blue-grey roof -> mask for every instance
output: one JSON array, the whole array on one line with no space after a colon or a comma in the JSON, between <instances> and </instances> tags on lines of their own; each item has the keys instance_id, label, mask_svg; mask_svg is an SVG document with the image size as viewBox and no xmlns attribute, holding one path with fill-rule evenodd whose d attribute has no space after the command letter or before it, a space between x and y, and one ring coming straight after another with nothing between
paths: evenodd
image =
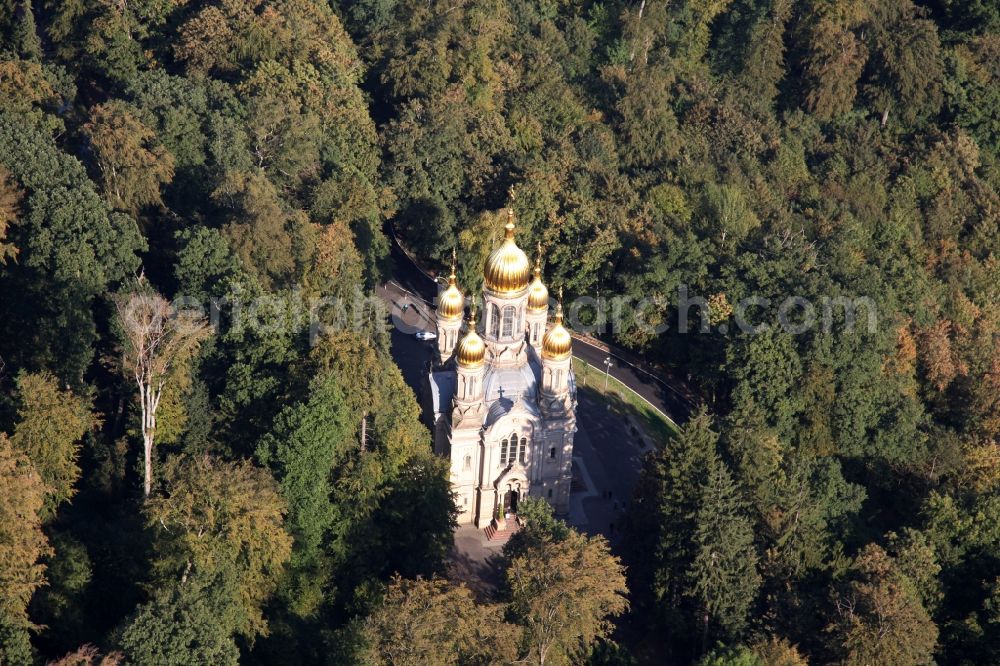
<instances>
[{"instance_id":1,"label":"blue-grey roof","mask_svg":"<svg viewBox=\"0 0 1000 666\"><path fill-rule=\"evenodd\" d=\"M429 383L431 395L431 402L432 410L435 416L449 411L456 388L457 376L454 370L444 370L446 371L431 372L429 376Z\"/></svg>"},{"instance_id":2,"label":"blue-grey roof","mask_svg":"<svg viewBox=\"0 0 1000 666\"><path fill-rule=\"evenodd\" d=\"M537 399L541 372L541 368L536 355L529 353L527 363L519 367L496 368L487 366L483 380L484 400L487 410L484 426L488 427L508 414L521 401L529 414L538 416ZM457 374L453 367L428 373L431 408L435 417L450 413L457 386Z\"/></svg>"},{"instance_id":3,"label":"blue-grey roof","mask_svg":"<svg viewBox=\"0 0 1000 666\"><path fill-rule=\"evenodd\" d=\"M514 400L504 397L495 401L489 408L486 419L485 426L488 427L508 414L514 406Z\"/></svg>"},{"instance_id":4,"label":"blue-grey roof","mask_svg":"<svg viewBox=\"0 0 1000 666\"><path fill-rule=\"evenodd\" d=\"M519 367L499 368L488 368L484 378L484 399L487 405L500 398L502 388L502 397L514 400L521 396L530 401L536 397L540 372L536 365L529 363Z\"/></svg>"}]
</instances>

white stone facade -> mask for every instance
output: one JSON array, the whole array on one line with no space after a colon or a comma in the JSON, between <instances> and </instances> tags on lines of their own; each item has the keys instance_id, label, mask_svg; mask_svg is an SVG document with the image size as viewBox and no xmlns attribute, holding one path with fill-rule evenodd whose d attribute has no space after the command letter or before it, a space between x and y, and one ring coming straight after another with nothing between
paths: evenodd
<instances>
[{"instance_id":1,"label":"white stone facade","mask_svg":"<svg viewBox=\"0 0 1000 666\"><path fill-rule=\"evenodd\" d=\"M571 359L549 360L540 348L547 317L527 312L527 288L513 293L496 293L483 289L484 315L479 331L486 347L484 363L474 368L464 367L451 359L435 368L429 375L436 451L451 460L451 480L459 513L458 522L484 528L497 516L499 506L506 515L516 512L517 502L525 496L545 498L560 515L568 512L571 481L576 399ZM439 326L438 338L451 332Z\"/></svg>"}]
</instances>

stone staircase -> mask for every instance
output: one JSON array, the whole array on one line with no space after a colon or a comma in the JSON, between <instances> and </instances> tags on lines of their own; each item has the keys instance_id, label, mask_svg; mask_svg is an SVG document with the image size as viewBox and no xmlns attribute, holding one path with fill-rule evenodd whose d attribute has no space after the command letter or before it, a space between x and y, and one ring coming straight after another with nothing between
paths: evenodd
<instances>
[{"instance_id":1,"label":"stone staircase","mask_svg":"<svg viewBox=\"0 0 1000 666\"><path fill-rule=\"evenodd\" d=\"M505 520L505 525L503 529L498 529L495 520L490 523L484 530L487 540L494 544L502 544L509 540L510 537L521 528L516 517L512 517Z\"/></svg>"}]
</instances>

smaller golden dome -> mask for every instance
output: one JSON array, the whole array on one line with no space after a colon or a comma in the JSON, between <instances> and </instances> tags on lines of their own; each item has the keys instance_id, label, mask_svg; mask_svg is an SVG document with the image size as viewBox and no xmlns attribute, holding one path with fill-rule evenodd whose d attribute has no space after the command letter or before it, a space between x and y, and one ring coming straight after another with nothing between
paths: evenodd
<instances>
[{"instance_id":1,"label":"smaller golden dome","mask_svg":"<svg viewBox=\"0 0 1000 666\"><path fill-rule=\"evenodd\" d=\"M530 286L527 307L529 311L544 311L548 309L549 299L549 294L548 290L541 280L541 243L538 243L538 253L534 270L534 278Z\"/></svg>"},{"instance_id":2,"label":"smaller golden dome","mask_svg":"<svg viewBox=\"0 0 1000 666\"><path fill-rule=\"evenodd\" d=\"M468 332L461 340L456 351L456 355L457 363L462 367L468 369L473 369L481 367L484 363L486 347L483 340L476 331L476 325L475 312L473 311L470 317Z\"/></svg>"},{"instance_id":3,"label":"smaller golden dome","mask_svg":"<svg viewBox=\"0 0 1000 666\"><path fill-rule=\"evenodd\" d=\"M542 353L543 359L556 361L566 359L571 355L572 345L572 338L569 332L563 325L563 317L561 299L561 289L560 291L560 301L557 305L554 324L545 334L543 338Z\"/></svg>"},{"instance_id":4,"label":"smaller golden dome","mask_svg":"<svg viewBox=\"0 0 1000 666\"><path fill-rule=\"evenodd\" d=\"M520 291L528 286L531 272L530 262L525 254L516 244L514 238L514 230L513 213L512 209L508 209L509 220L505 227L505 239L502 244L491 252L487 259L484 271L484 284L487 289L497 293L511 293Z\"/></svg>"},{"instance_id":5,"label":"smaller golden dome","mask_svg":"<svg viewBox=\"0 0 1000 666\"><path fill-rule=\"evenodd\" d=\"M437 316L446 320L453 320L461 318L464 310L464 298L456 283L455 262L455 254L453 249L451 270L448 287L440 294L437 307Z\"/></svg>"}]
</instances>

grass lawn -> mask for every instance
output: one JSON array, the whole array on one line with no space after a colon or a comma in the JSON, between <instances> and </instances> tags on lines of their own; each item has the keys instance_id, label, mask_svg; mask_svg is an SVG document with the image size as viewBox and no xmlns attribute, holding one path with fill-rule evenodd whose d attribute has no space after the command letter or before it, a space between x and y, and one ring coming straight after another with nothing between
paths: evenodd
<instances>
[{"instance_id":1,"label":"grass lawn","mask_svg":"<svg viewBox=\"0 0 1000 666\"><path fill-rule=\"evenodd\" d=\"M609 407L614 411L623 415L635 416L642 425L646 435L651 438L656 446L660 446L679 432L679 427L663 413L621 382L612 376L608 376L607 391L605 391L605 372L575 357L573 361L577 387L589 390L609 403Z\"/></svg>"}]
</instances>

